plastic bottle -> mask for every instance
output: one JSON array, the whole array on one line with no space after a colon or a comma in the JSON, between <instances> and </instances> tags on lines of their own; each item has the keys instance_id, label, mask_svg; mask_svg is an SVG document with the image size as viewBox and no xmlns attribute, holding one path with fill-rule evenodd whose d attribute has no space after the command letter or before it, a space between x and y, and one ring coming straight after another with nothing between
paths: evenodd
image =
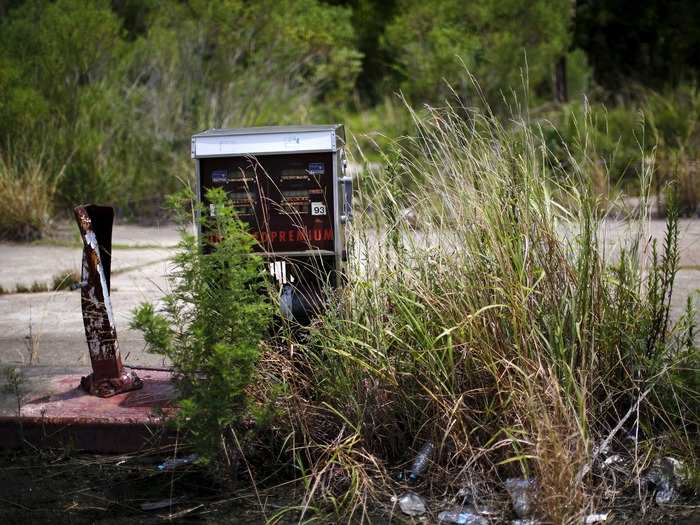
<instances>
[{"instance_id":1,"label":"plastic bottle","mask_svg":"<svg viewBox=\"0 0 700 525\"><path fill-rule=\"evenodd\" d=\"M535 494L535 479L528 479L510 478L505 481L506 489L510 495L512 502L513 509L519 518L529 518L533 511L533 502Z\"/></svg>"},{"instance_id":2,"label":"plastic bottle","mask_svg":"<svg viewBox=\"0 0 700 525\"><path fill-rule=\"evenodd\" d=\"M411 491L407 491L398 498L399 505L402 512L410 516L418 516L423 514L427 511L425 502L421 496Z\"/></svg>"},{"instance_id":3,"label":"plastic bottle","mask_svg":"<svg viewBox=\"0 0 700 525\"><path fill-rule=\"evenodd\" d=\"M413 483L415 483L425 470L432 454L434 450L434 444L430 441L426 441L416 456L408 475L408 480Z\"/></svg>"},{"instance_id":4,"label":"plastic bottle","mask_svg":"<svg viewBox=\"0 0 700 525\"><path fill-rule=\"evenodd\" d=\"M444 511L439 513L438 520L441 523L446 523L460 525L488 525L488 520L481 516L472 512L465 510L457 511L453 510L451 511Z\"/></svg>"},{"instance_id":5,"label":"plastic bottle","mask_svg":"<svg viewBox=\"0 0 700 525\"><path fill-rule=\"evenodd\" d=\"M176 458L167 460L156 468L162 471L169 471L174 469L180 466L189 464L194 462L200 457L196 454L192 454L182 458Z\"/></svg>"}]
</instances>

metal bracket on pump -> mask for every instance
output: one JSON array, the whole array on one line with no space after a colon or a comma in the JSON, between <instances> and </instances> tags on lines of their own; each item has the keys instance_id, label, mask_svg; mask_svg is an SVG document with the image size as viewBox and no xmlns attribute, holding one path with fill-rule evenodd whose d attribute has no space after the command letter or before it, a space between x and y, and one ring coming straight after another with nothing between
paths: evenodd
<instances>
[{"instance_id":1,"label":"metal bracket on pump","mask_svg":"<svg viewBox=\"0 0 700 525\"><path fill-rule=\"evenodd\" d=\"M82 388L90 394L100 397L108 397L125 392L142 388L144 382L132 371L126 371L123 366L119 349L110 296L111 241L114 212L113 207L90 205L75 207L74 212L84 245L82 262L81 289L81 305L85 330L93 373L80 379Z\"/></svg>"}]
</instances>

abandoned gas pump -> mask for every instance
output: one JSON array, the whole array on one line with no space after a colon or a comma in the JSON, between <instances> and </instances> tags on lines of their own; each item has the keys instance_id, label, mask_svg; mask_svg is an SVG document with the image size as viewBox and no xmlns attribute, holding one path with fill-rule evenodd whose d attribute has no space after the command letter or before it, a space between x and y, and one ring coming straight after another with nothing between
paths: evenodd
<instances>
[{"instance_id":1,"label":"abandoned gas pump","mask_svg":"<svg viewBox=\"0 0 700 525\"><path fill-rule=\"evenodd\" d=\"M352 178L346 175L346 161L344 155L345 136L342 124L318 126L290 126L226 129L212 129L192 136L192 153L195 163L198 197L207 213L215 213L206 200L206 190L220 186L226 191L239 218L248 225L252 234L258 241L257 251L266 259L271 273L281 288L280 307L284 317L305 324L323 304L325 292L342 285L344 264L347 258L345 227L352 218Z\"/></svg>"}]
</instances>

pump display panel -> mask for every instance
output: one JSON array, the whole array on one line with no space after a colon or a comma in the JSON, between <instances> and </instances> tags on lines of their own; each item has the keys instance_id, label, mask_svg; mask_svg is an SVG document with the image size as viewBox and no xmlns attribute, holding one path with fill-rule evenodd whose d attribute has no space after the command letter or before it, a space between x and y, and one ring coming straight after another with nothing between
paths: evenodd
<instances>
[{"instance_id":1,"label":"pump display panel","mask_svg":"<svg viewBox=\"0 0 700 525\"><path fill-rule=\"evenodd\" d=\"M252 233L260 243L259 250L269 252L290 252L312 250L334 251L333 153L328 152L201 158L200 163L201 192L205 210L211 207L205 197L207 189L220 187L226 191L240 219L248 224Z\"/></svg>"}]
</instances>

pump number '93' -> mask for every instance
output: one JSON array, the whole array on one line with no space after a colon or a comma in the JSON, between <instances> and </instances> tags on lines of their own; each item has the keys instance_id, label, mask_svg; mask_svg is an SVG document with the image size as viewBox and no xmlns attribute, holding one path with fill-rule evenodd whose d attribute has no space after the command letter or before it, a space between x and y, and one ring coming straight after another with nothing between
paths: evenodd
<instances>
[{"instance_id":1,"label":"pump number '93'","mask_svg":"<svg viewBox=\"0 0 700 525\"><path fill-rule=\"evenodd\" d=\"M311 205L311 215L314 216L322 215L326 215L326 208L325 203L321 202L312 202Z\"/></svg>"}]
</instances>

